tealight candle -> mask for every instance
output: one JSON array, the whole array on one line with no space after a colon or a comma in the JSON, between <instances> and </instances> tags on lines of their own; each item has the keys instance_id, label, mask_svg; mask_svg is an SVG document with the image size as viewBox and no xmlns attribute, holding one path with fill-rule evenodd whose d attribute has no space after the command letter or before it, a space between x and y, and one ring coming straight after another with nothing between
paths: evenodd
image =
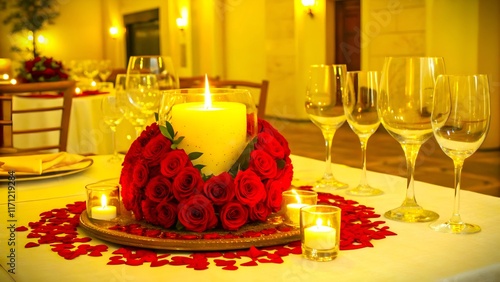
<instances>
[{"instance_id":1,"label":"tealight candle","mask_svg":"<svg viewBox=\"0 0 500 282\"><path fill-rule=\"evenodd\" d=\"M336 229L331 227L322 225L321 219L318 219L316 225L308 227L304 229L304 244L309 248L319 250L326 250L333 249L336 244Z\"/></svg>"},{"instance_id":2,"label":"tealight candle","mask_svg":"<svg viewBox=\"0 0 500 282\"><path fill-rule=\"evenodd\" d=\"M116 218L117 213L116 210L116 206L112 206L107 204L107 199L105 195L103 194L101 198L101 206L95 206L91 208L91 217L95 219L104 220L110 220Z\"/></svg>"},{"instance_id":3,"label":"tealight candle","mask_svg":"<svg viewBox=\"0 0 500 282\"><path fill-rule=\"evenodd\" d=\"M103 220L111 220L115 218L120 216L120 205L121 203L120 198L119 185L112 180L107 180L99 182L90 184L85 186L87 194L87 200L86 204L88 217L92 219Z\"/></svg>"},{"instance_id":4,"label":"tealight candle","mask_svg":"<svg viewBox=\"0 0 500 282\"><path fill-rule=\"evenodd\" d=\"M309 259L317 261L326 261L333 260L337 255L339 251L340 229L341 219L341 209L335 206L321 205L314 205L301 208L300 226L301 232L301 240L303 252L303 256Z\"/></svg>"},{"instance_id":5,"label":"tealight candle","mask_svg":"<svg viewBox=\"0 0 500 282\"><path fill-rule=\"evenodd\" d=\"M317 203L317 193L313 191L297 190L292 189L282 192L282 211L284 219L285 224L292 226L298 227L300 224L300 209L307 206L314 205Z\"/></svg>"}]
</instances>

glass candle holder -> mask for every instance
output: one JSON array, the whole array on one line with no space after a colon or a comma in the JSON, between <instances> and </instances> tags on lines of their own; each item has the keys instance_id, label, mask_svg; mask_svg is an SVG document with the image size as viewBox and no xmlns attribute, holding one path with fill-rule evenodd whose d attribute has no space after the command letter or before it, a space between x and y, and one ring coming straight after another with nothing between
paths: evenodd
<instances>
[{"instance_id":1,"label":"glass candle holder","mask_svg":"<svg viewBox=\"0 0 500 282\"><path fill-rule=\"evenodd\" d=\"M310 260L319 261L331 261L337 257L339 250L341 216L341 209L335 206L321 205L315 205L301 208L300 225L302 250L303 256Z\"/></svg>"},{"instance_id":2,"label":"glass candle holder","mask_svg":"<svg viewBox=\"0 0 500 282\"><path fill-rule=\"evenodd\" d=\"M85 186L87 195L87 211L89 218L99 220L112 220L120 215L120 202L121 204L120 196L119 185L114 183L106 182L99 182L95 183L89 184Z\"/></svg>"},{"instance_id":3,"label":"glass candle holder","mask_svg":"<svg viewBox=\"0 0 500 282\"><path fill-rule=\"evenodd\" d=\"M246 147L255 137L257 133L257 113L255 103L249 91L244 89L211 88L213 89L193 88L191 89L179 89L163 91L159 111L158 122L159 126L166 126L166 122L170 123L176 133L176 138L184 137L177 147L185 150L187 154L197 152L203 154L198 158L192 161L194 165L203 165L201 172L206 175L216 175L230 170L244 152Z\"/></svg>"},{"instance_id":4,"label":"glass candle holder","mask_svg":"<svg viewBox=\"0 0 500 282\"><path fill-rule=\"evenodd\" d=\"M300 225L300 209L303 207L317 204L317 193L313 191L299 190L287 190L282 193L282 201L281 210L283 217L283 222L289 226L293 226L298 228Z\"/></svg>"}]
</instances>

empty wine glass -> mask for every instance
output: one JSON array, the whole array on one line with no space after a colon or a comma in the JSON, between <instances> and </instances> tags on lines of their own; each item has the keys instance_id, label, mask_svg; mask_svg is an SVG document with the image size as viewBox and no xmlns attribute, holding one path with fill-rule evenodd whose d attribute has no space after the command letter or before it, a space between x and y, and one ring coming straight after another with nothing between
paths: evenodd
<instances>
[{"instance_id":1,"label":"empty wine glass","mask_svg":"<svg viewBox=\"0 0 500 282\"><path fill-rule=\"evenodd\" d=\"M111 73L111 61L109 60L101 60L103 61L99 61L99 69L98 67L99 75L98 73L101 82L106 82Z\"/></svg>"},{"instance_id":2,"label":"empty wine glass","mask_svg":"<svg viewBox=\"0 0 500 282\"><path fill-rule=\"evenodd\" d=\"M432 136L431 115L435 82L438 76L445 73L444 59L436 57L389 57L385 59L380 85L380 92L378 96L378 111L381 122L390 135L398 141L402 147L406 157L407 173L407 183L406 196L401 206L388 211L383 215L387 218L404 222L427 222L435 220L440 216L436 213L422 208L416 201L414 186L414 172L416 159L421 146Z\"/></svg>"},{"instance_id":3,"label":"empty wine glass","mask_svg":"<svg viewBox=\"0 0 500 282\"><path fill-rule=\"evenodd\" d=\"M158 109L162 95L160 90L178 89L179 85L179 80L174 68L171 57L152 55L150 56L131 56L127 68L127 78L126 85L129 98L133 105L139 108L148 116L152 116Z\"/></svg>"},{"instance_id":4,"label":"empty wine glass","mask_svg":"<svg viewBox=\"0 0 500 282\"><path fill-rule=\"evenodd\" d=\"M487 75L442 75L438 77L434 93L434 105L431 118L434 136L444 153L454 161L455 181L454 206L451 218L447 221L431 223L431 228L440 232L460 234L478 233L481 229L478 225L463 222L459 211L461 182L461 173L465 159L472 155L482 144L489 128L490 118L490 97L488 79Z\"/></svg>"},{"instance_id":5,"label":"empty wine glass","mask_svg":"<svg viewBox=\"0 0 500 282\"><path fill-rule=\"evenodd\" d=\"M115 95L106 95L101 102L101 109L103 117L104 122L110 127L111 131L113 146L113 156L107 161L114 162L120 162L121 160L117 152L116 135L117 126L120 124L123 118L123 113L120 108Z\"/></svg>"},{"instance_id":6,"label":"empty wine glass","mask_svg":"<svg viewBox=\"0 0 500 282\"><path fill-rule=\"evenodd\" d=\"M94 81L94 79L99 73L99 68L98 64L96 60L85 60L83 63L83 73L90 81Z\"/></svg>"},{"instance_id":7,"label":"empty wine glass","mask_svg":"<svg viewBox=\"0 0 500 282\"><path fill-rule=\"evenodd\" d=\"M148 117L137 107L133 105L126 90L126 84L127 74L118 74L116 80L115 85L115 89L118 105L122 109L124 117L131 123L134 128L136 133L136 137L139 137L141 133L148 121Z\"/></svg>"},{"instance_id":8,"label":"empty wine glass","mask_svg":"<svg viewBox=\"0 0 500 282\"><path fill-rule=\"evenodd\" d=\"M358 186L347 189L346 194L361 196L368 196L379 195L383 193L380 189L372 187L368 184L366 174L366 153L368 138L378 129L380 122L377 111L378 78L378 73L374 71L349 71L347 73L346 86L343 98L343 105L347 121L350 127L359 138L361 144L362 156L362 173L360 182Z\"/></svg>"},{"instance_id":9,"label":"empty wine glass","mask_svg":"<svg viewBox=\"0 0 500 282\"><path fill-rule=\"evenodd\" d=\"M316 190L326 189L326 191L335 189L348 188L347 184L336 180L332 173L331 165L332 161L331 155L332 145L332 141L336 130L342 126L346 119L342 103L342 97L345 85L346 71L346 65L313 65L309 67L306 94L305 108L309 117L314 124L320 128L324 137L326 152L325 171L322 178L317 181L315 185Z\"/></svg>"}]
</instances>

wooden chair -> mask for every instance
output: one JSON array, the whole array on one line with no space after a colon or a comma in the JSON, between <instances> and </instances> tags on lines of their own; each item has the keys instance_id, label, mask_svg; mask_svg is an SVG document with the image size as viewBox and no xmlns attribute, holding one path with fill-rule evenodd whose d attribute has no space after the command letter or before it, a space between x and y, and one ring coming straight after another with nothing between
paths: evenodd
<instances>
[{"instance_id":1,"label":"wooden chair","mask_svg":"<svg viewBox=\"0 0 500 282\"><path fill-rule=\"evenodd\" d=\"M179 77L179 85L181 89L184 88L195 88L204 87L205 81L205 76L194 76L192 77ZM213 81L214 82L221 80L220 79L219 75L214 77L208 77L209 82L211 85Z\"/></svg>"},{"instance_id":2,"label":"wooden chair","mask_svg":"<svg viewBox=\"0 0 500 282\"><path fill-rule=\"evenodd\" d=\"M15 85L0 85L0 101L1 105L0 112L0 154L22 154L32 152L41 152L54 149L61 151L66 151L68 137L70 117L73 96L75 91L76 81L59 81L55 82L27 83ZM22 130L14 130L12 115L18 115L32 113L50 112L52 111L61 111L61 122L59 126ZM63 97L62 102L60 106L37 108L18 110L14 110L12 102L14 95L35 95L43 92L63 92ZM15 148L13 145L13 136L19 134L27 134L43 132L51 132L53 131L59 131L59 144L36 147L24 148Z\"/></svg>"},{"instance_id":3,"label":"wooden chair","mask_svg":"<svg viewBox=\"0 0 500 282\"><path fill-rule=\"evenodd\" d=\"M249 89L253 96L256 103L257 110L257 114L258 118L265 119L265 114L269 84L269 80L263 80L259 83L247 81L235 80L218 80L220 81L215 81L210 85L213 87L221 87Z\"/></svg>"}]
</instances>

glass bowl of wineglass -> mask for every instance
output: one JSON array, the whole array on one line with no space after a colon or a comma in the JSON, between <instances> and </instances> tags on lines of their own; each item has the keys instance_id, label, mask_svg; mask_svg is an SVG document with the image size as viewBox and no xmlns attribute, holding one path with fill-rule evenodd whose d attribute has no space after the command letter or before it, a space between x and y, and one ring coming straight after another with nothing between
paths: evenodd
<instances>
[{"instance_id":1,"label":"glass bowl of wineglass","mask_svg":"<svg viewBox=\"0 0 500 282\"><path fill-rule=\"evenodd\" d=\"M347 188L348 184L338 181L333 175L331 166L332 162L331 154L333 137L337 129L343 125L346 119L342 103L342 97L345 86L346 74L346 65L341 64L339 65L313 65L309 67L306 91L305 108L308 116L315 125L319 127L322 132L325 142L326 153L325 170L322 178L317 181L315 185L315 190L322 190L329 191L338 189Z\"/></svg>"},{"instance_id":2,"label":"glass bowl of wineglass","mask_svg":"<svg viewBox=\"0 0 500 282\"><path fill-rule=\"evenodd\" d=\"M377 111L377 96L379 89L379 76L377 71L349 71L347 74L346 87L343 98L343 104L347 121L352 130L359 138L361 144L362 156L362 171L360 183L355 187L350 188L346 190L346 194L358 196L370 196L379 195L384 192L377 188L370 186L367 181L366 152L368 140L373 133L378 129L380 122Z\"/></svg>"},{"instance_id":3,"label":"glass bowl of wineglass","mask_svg":"<svg viewBox=\"0 0 500 282\"><path fill-rule=\"evenodd\" d=\"M445 73L444 59L439 57L389 57L385 59L381 78L377 109L382 124L391 136L400 143L405 154L407 169L407 184L405 198L401 206L388 211L383 215L389 219L405 222L427 222L436 220L439 216L436 212L425 209L418 204L415 197L414 180L415 163L421 146L432 136L431 115L435 82L438 76Z\"/></svg>"},{"instance_id":4,"label":"glass bowl of wineglass","mask_svg":"<svg viewBox=\"0 0 500 282\"><path fill-rule=\"evenodd\" d=\"M478 74L476 75L442 75L438 77L434 93L434 105L431 118L434 136L444 153L453 160L455 175L455 187L453 211L450 219L446 221L439 221L432 223L430 227L439 232L459 234L467 234L479 232L481 228L477 225L462 221L459 209L460 203L461 173L465 159L471 156L481 145L486 137L490 121L490 96L488 79L487 75Z\"/></svg>"}]
</instances>

